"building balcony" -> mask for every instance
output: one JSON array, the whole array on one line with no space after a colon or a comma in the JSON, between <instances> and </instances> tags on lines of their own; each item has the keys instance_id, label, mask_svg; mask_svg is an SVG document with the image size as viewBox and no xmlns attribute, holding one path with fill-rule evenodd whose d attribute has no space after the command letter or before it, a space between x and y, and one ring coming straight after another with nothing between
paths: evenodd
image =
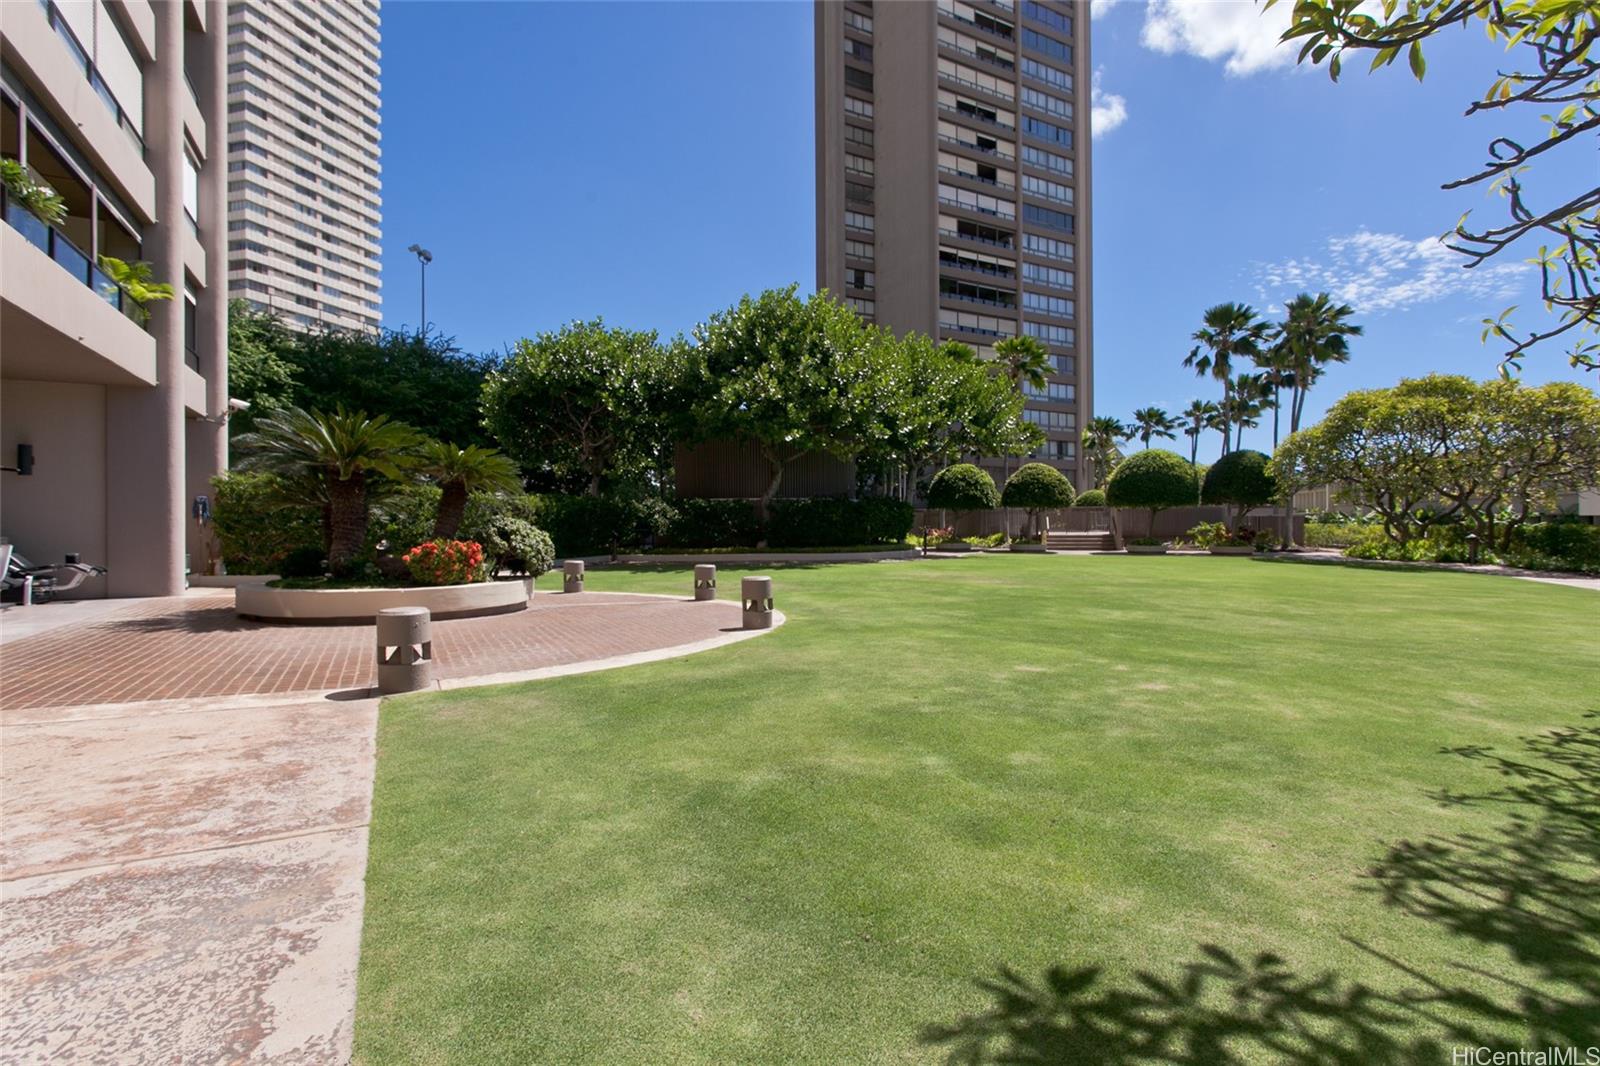
<instances>
[{"instance_id":1,"label":"building balcony","mask_svg":"<svg viewBox=\"0 0 1600 1066\"><path fill-rule=\"evenodd\" d=\"M967 241L1011 250L1014 246L1014 241L1009 239L998 239L972 234L966 234L953 230L941 228L938 233L942 237L955 240Z\"/></svg>"},{"instance_id":2,"label":"building balcony","mask_svg":"<svg viewBox=\"0 0 1600 1066\"><path fill-rule=\"evenodd\" d=\"M984 184L992 188L1005 191L1012 191L1016 189L1014 185L1001 182L997 179L974 174L951 167L941 165L937 168L941 173L974 182Z\"/></svg>"},{"instance_id":3,"label":"building balcony","mask_svg":"<svg viewBox=\"0 0 1600 1066\"><path fill-rule=\"evenodd\" d=\"M938 139L944 143L952 145L977 153L990 156L1010 162L1015 160L1014 155L1007 152L998 147L987 147L955 137L940 134Z\"/></svg>"},{"instance_id":4,"label":"building balcony","mask_svg":"<svg viewBox=\"0 0 1600 1066\"><path fill-rule=\"evenodd\" d=\"M939 266L941 271L957 271L980 274L991 277L1008 280L1014 280L1017 272L1011 268L956 259L948 259L941 256Z\"/></svg>"},{"instance_id":5,"label":"building balcony","mask_svg":"<svg viewBox=\"0 0 1600 1066\"><path fill-rule=\"evenodd\" d=\"M1015 216L1002 214L999 210L966 203L946 197L938 197L938 203L946 207L971 212L988 217L1014 222Z\"/></svg>"},{"instance_id":6,"label":"building balcony","mask_svg":"<svg viewBox=\"0 0 1600 1066\"><path fill-rule=\"evenodd\" d=\"M1014 29L999 24L991 25L962 16L952 11L941 8L939 14L944 17L967 28L975 29L1012 44L1016 38Z\"/></svg>"},{"instance_id":7,"label":"building balcony","mask_svg":"<svg viewBox=\"0 0 1600 1066\"><path fill-rule=\"evenodd\" d=\"M979 52L962 47L956 43L940 40L939 46L957 55L982 62L1009 73L1015 70L1017 65L1012 61L1008 61L998 56Z\"/></svg>"},{"instance_id":8,"label":"building balcony","mask_svg":"<svg viewBox=\"0 0 1600 1066\"><path fill-rule=\"evenodd\" d=\"M997 117L993 117L973 108L965 108L940 103L937 108L944 112L965 119L981 122L1001 130L1013 131L1015 127L999 121Z\"/></svg>"},{"instance_id":9,"label":"building balcony","mask_svg":"<svg viewBox=\"0 0 1600 1066\"><path fill-rule=\"evenodd\" d=\"M1016 304L1014 300L1008 302L1003 299L996 299L942 290L939 294L941 301L947 300L980 305L1010 311L1016 311Z\"/></svg>"}]
</instances>

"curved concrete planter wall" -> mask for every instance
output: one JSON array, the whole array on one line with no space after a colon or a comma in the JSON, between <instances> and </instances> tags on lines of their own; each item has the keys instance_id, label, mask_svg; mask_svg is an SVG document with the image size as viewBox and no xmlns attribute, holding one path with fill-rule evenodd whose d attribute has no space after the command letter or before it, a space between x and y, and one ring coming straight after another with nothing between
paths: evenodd
<instances>
[{"instance_id":1,"label":"curved concrete planter wall","mask_svg":"<svg viewBox=\"0 0 1600 1066\"><path fill-rule=\"evenodd\" d=\"M1241 546L1213 546L1208 549L1210 554L1217 555L1231 555L1246 556L1254 554L1255 550L1253 546L1239 545Z\"/></svg>"},{"instance_id":2,"label":"curved concrete planter wall","mask_svg":"<svg viewBox=\"0 0 1600 1066\"><path fill-rule=\"evenodd\" d=\"M1167 554L1168 549L1166 545L1134 545L1130 544L1125 547L1126 554L1145 555L1163 555Z\"/></svg>"},{"instance_id":3,"label":"curved concrete planter wall","mask_svg":"<svg viewBox=\"0 0 1600 1066\"><path fill-rule=\"evenodd\" d=\"M434 620L509 613L524 610L533 591L533 579L521 579L435 587L327 589L288 589L254 585L239 586L236 591L236 615L253 620L296 624L348 624L373 623L379 609L410 606L428 608Z\"/></svg>"}]
</instances>

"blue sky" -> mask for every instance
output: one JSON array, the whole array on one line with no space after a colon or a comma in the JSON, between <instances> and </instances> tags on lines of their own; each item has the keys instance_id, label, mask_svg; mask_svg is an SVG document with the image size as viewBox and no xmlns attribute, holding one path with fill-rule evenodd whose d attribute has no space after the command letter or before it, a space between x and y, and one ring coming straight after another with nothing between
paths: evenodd
<instances>
[{"instance_id":1,"label":"blue sky","mask_svg":"<svg viewBox=\"0 0 1600 1066\"><path fill-rule=\"evenodd\" d=\"M812 16L810 3L573 4L409 2L384 5L385 323L396 327L417 322L417 263L403 250L415 240L431 250L428 318L470 350L488 351L575 318L602 316L615 324L675 334L748 291L815 279ZM1102 119L1094 150L1096 412L1121 415L1151 403L1175 410L1216 390L1180 366L1204 307L1231 299L1271 308L1302 288L1327 289L1356 305L1368 333L1311 396L1311 415L1345 392L1439 369L1490 377L1498 350L1479 343L1480 319L1514 303L1538 317L1536 275L1521 264L1487 264L1469 272L1427 244L1466 210L1498 221L1502 204L1479 191L1444 193L1437 186L1475 167L1503 119L1460 117L1501 53L1475 30L1434 44L1422 85L1398 67L1368 78L1357 65L1335 86L1321 70L1297 70L1274 44L1274 24L1247 2L1120 0L1091 22ZM1539 172L1553 193L1593 180L1594 157L1580 149ZM1528 359L1527 381L1577 376L1553 348ZM1266 427L1245 442L1270 447Z\"/></svg>"}]
</instances>

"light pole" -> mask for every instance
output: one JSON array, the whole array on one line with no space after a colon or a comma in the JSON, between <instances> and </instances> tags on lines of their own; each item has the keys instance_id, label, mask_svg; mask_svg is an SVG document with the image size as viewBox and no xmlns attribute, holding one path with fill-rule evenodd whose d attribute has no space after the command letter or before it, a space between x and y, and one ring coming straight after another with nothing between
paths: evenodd
<instances>
[{"instance_id":1,"label":"light pole","mask_svg":"<svg viewBox=\"0 0 1600 1066\"><path fill-rule=\"evenodd\" d=\"M426 269L433 257L429 251L419 245L414 243L406 250L416 255L419 261L421 272L421 324L419 330L420 335L426 336L427 319L426 314Z\"/></svg>"}]
</instances>

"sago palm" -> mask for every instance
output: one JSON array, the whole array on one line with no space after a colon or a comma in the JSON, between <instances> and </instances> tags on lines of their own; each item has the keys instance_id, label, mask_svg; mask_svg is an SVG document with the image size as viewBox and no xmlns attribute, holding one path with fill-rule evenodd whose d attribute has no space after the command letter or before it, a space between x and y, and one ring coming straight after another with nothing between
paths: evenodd
<instances>
[{"instance_id":1,"label":"sago palm","mask_svg":"<svg viewBox=\"0 0 1600 1066\"><path fill-rule=\"evenodd\" d=\"M1350 355L1348 337L1363 335L1363 327L1348 321L1355 311L1349 304L1336 304L1326 292L1314 295L1303 292L1287 303L1285 319L1278 327L1280 345L1284 348L1286 369L1294 376L1290 407L1290 433L1298 431L1303 412L1307 392L1329 364L1348 362Z\"/></svg>"},{"instance_id":2,"label":"sago palm","mask_svg":"<svg viewBox=\"0 0 1600 1066\"><path fill-rule=\"evenodd\" d=\"M1234 359L1254 358L1268 342L1272 326L1258 317L1256 311L1247 304L1225 303L1208 308L1203 315L1203 327L1192 334L1192 339L1198 342L1182 365L1194 368L1198 376L1210 376L1224 384L1223 408L1226 413ZM1224 453L1229 449L1225 436Z\"/></svg>"},{"instance_id":3,"label":"sago palm","mask_svg":"<svg viewBox=\"0 0 1600 1066\"><path fill-rule=\"evenodd\" d=\"M416 470L437 484L442 490L433 531L434 538L454 538L461 524L469 494L474 491L515 491L522 487L519 470L512 460L495 449L471 445L462 449L449 442L428 441L419 449Z\"/></svg>"},{"instance_id":4,"label":"sago palm","mask_svg":"<svg viewBox=\"0 0 1600 1066\"><path fill-rule=\"evenodd\" d=\"M1135 410L1133 416L1136 433L1146 450L1153 438L1175 439L1175 434L1178 424L1164 409L1154 406Z\"/></svg>"},{"instance_id":5,"label":"sago palm","mask_svg":"<svg viewBox=\"0 0 1600 1066\"><path fill-rule=\"evenodd\" d=\"M1197 460L1199 438L1202 432L1213 427L1212 422L1220 416L1220 409L1216 402L1196 399L1185 410L1182 416L1186 423L1183 433L1191 439L1191 465L1195 464Z\"/></svg>"},{"instance_id":6,"label":"sago palm","mask_svg":"<svg viewBox=\"0 0 1600 1066\"><path fill-rule=\"evenodd\" d=\"M267 470L292 480L319 479L327 493L327 545L329 567L335 574L349 572L364 544L367 532L369 483L378 478L400 478L413 460L420 438L414 429L385 415L370 417L364 412L348 412L341 407L331 414L288 407L260 419L254 432L240 436L233 444L243 455L243 468Z\"/></svg>"}]
</instances>

